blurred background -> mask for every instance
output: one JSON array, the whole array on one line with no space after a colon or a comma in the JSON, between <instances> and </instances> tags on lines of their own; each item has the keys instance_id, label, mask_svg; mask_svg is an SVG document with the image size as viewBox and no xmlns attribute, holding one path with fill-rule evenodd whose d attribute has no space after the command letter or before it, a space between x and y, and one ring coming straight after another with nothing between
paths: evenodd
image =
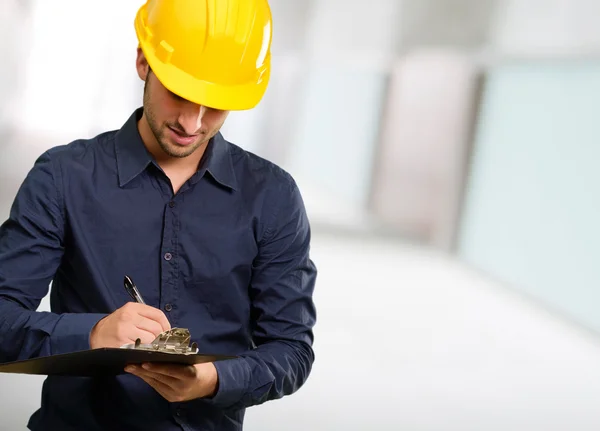
<instances>
[{"instance_id":1,"label":"blurred background","mask_svg":"<svg viewBox=\"0 0 600 431\"><path fill-rule=\"evenodd\" d=\"M319 311L315 346L316 360L310 380L296 395L248 410L246 430L600 430L600 169L596 168L600 157L600 1L588 0L270 0L274 19L273 74L265 99L254 111L233 113L222 131L227 139L284 167L295 177L302 190L314 231L313 257L320 271L315 298ZM35 160L46 148L120 127L141 101L142 87L134 68L136 42L132 20L142 0L0 0L0 212L5 219L18 187ZM39 403L40 377L4 375L0 377L0 430L21 430Z\"/></svg>"}]
</instances>

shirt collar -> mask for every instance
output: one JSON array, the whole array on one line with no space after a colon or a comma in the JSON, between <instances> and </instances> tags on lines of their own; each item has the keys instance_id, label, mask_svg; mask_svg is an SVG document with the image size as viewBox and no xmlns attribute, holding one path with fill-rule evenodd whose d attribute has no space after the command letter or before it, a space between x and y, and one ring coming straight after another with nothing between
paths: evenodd
<instances>
[{"instance_id":1,"label":"shirt collar","mask_svg":"<svg viewBox=\"0 0 600 431\"><path fill-rule=\"evenodd\" d=\"M153 157L146 148L138 131L137 124L143 114L143 108L137 108L115 135L115 148L119 182L120 186L124 186L144 171L150 164L154 164L158 167ZM230 151L231 145L224 138L219 131L208 143L198 171L191 179L191 183L196 183L207 172L219 183L234 190L238 188Z\"/></svg>"},{"instance_id":2,"label":"shirt collar","mask_svg":"<svg viewBox=\"0 0 600 431\"><path fill-rule=\"evenodd\" d=\"M127 184L147 168L147 167L153 160L152 156L147 150L142 140L137 127L137 123L141 117L143 112L142 107L134 111L122 127L116 134L115 139L115 151L118 171L119 185L122 187Z\"/></svg>"},{"instance_id":3,"label":"shirt collar","mask_svg":"<svg viewBox=\"0 0 600 431\"><path fill-rule=\"evenodd\" d=\"M237 183L231 153L231 144L225 140L219 131L208 143L198 173L192 179L192 183L197 182L207 172L219 183L233 190L237 190Z\"/></svg>"}]
</instances>

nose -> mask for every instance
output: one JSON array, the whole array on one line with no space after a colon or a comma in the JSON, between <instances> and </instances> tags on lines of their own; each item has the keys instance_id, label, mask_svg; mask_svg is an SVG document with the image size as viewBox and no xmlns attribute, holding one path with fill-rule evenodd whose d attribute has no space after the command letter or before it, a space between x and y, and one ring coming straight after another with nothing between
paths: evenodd
<instances>
[{"instance_id":1,"label":"nose","mask_svg":"<svg viewBox=\"0 0 600 431\"><path fill-rule=\"evenodd\" d=\"M187 135L194 135L199 134L202 127L202 123L206 112L206 106L189 103L180 114L178 120Z\"/></svg>"}]
</instances>

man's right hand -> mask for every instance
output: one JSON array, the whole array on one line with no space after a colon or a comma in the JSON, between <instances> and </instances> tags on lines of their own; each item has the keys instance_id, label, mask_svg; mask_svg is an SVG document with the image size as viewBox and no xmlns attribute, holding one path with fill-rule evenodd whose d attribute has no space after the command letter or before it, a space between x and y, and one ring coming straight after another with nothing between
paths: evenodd
<instances>
[{"instance_id":1,"label":"man's right hand","mask_svg":"<svg viewBox=\"0 0 600 431\"><path fill-rule=\"evenodd\" d=\"M133 343L139 338L142 343L151 343L160 333L171 329L170 323L163 312L156 308L146 305L138 303L130 302L99 321L94 327L91 332L90 339L90 346L92 349L99 348L118 348L124 345Z\"/></svg>"}]
</instances>

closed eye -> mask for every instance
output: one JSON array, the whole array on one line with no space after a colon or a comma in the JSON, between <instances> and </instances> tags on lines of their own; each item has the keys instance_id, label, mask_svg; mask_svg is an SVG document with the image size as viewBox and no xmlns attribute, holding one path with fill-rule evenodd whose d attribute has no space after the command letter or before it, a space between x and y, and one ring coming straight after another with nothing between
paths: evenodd
<instances>
[{"instance_id":1,"label":"closed eye","mask_svg":"<svg viewBox=\"0 0 600 431\"><path fill-rule=\"evenodd\" d=\"M169 93L173 99L177 100L178 101L187 101L184 98L170 91L169 92Z\"/></svg>"}]
</instances>

